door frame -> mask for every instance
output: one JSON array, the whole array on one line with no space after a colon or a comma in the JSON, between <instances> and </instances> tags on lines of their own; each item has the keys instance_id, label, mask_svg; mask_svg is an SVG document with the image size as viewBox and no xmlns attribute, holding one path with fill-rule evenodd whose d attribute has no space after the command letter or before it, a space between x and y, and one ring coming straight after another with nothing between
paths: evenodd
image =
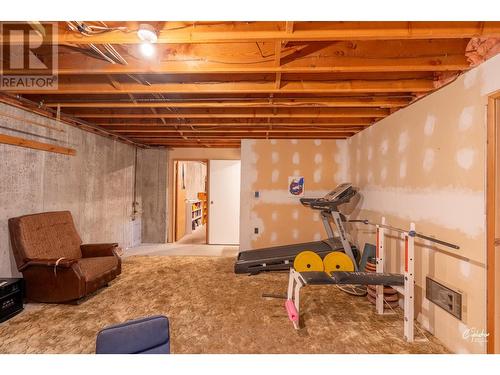
<instances>
[{"instance_id":1,"label":"door frame","mask_svg":"<svg viewBox=\"0 0 500 375\"><path fill-rule=\"evenodd\" d=\"M176 158L171 160L171 165L169 166L173 172L172 199L170 203L171 209L169 215L169 223L173 223L170 225L172 236L172 238L169 237L167 242L171 243L175 241L175 236L177 216L176 208L177 190L177 171L175 167L178 162L188 161L203 162L207 165L207 181L206 185L207 195L207 200L209 200L209 170L210 166L209 159L197 158ZM208 244L209 229L209 225L208 214L210 209L207 203L207 213L206 236L206 243Z\"/></svg>"},{"instance_id":2,"label":"door frame","mask_svg":"<svg viewBox=\"0 0 500 375\"><path fill-rule=\"evenodd\" d=\"M495 305L496 301L495 290L495 281L496 253L495 249L496 205L496 185L497 175L496 177L497 157L496 153L497 147L497 126L496 111L497 100L500 100L500 90L488 96L487 115L487 149L486 172L486 213L487 219L486 228L487 258L486 264L487 268L487 331L489 334L487 344L487 353L491 354L495 353Z\"/></svg>"}]
</instances>

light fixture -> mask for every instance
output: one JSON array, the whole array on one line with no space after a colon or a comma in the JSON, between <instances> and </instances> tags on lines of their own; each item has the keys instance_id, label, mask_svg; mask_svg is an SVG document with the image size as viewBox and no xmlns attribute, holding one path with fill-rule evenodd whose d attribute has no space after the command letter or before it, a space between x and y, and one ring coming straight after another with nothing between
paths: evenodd
<instances>
[{"instance_id":1,"label":"light fixture","mask_svg":"<svg viewBox=\"0 0 500 375\"><path fill-rule=\"evenodd\" d=\"M140 50L143 56L148 57L146 58L152 57L155 53L155 48L153 45L158 39L155 29L151 25L147 24L140 24L138 29L137 34L142 43L140 46Z\"/></svg>"},{"instance_id":2,"label":"light fixture","mask_svg":"<svg viewBox=\"0 0 500 375\"><path fill-rule=\"evenodd\" d=\"M157 34L155 30L152 25L146 24L140 24L137 33L138 36L141 41L149 43L154 43L156 42L158 38Z\"/></svg>"},{"instance_id":3,"label":"light fixture","mask_svg":"<svg viewBox=\"0 0 500 375\"><path fill-rule=\"evenodd\" d=\"M155 49L154 45L148 42L143 42L140 46L140 50L143 56L148 57L152 57L155 53Z\"/></svg>"}]
</instances>

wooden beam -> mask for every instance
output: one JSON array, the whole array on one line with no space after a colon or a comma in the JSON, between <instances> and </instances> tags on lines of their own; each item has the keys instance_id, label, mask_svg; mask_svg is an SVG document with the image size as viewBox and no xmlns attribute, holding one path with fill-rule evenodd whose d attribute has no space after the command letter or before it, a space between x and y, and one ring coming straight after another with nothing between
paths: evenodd
<instances>
[{"instance_id":1,"label":"wooden beam","mask_svg":"<svg viewBox=\"0 0 500 375\"><path fill-rule=\"evenodd\" d=\"M146 127L155 126L201 127L226 126L230 127L247 126L288 126L292 127L299 126L362 126L368 126L374 123L374 119L368 118L318 118L316 119L302 118L274 119L270 122L260 119L238 119L226 122L229 119L201 119L201 122L196 119L192 119L181 122L170 119L167 119L166 124L158 122L143 121L141 122L131 122L125 121L107 122L94 121L93 123L99 127L128 126Z\"/></svg>"},{"instance_id":2,"label":"wooden beam","mask_svg":"<svg viewBox=\"0 0 500 375\"><path fill-rule=\"evenodd\" d=\"M281 65L281 58L282 44L282 40L277 40L275 43L275 59L274 64L275 68L279 68ZM278 90L281 88L281 78L282 74L280 70L276 72L275 83L275 89Z\"/></svg>"},{"instance_id":3,"label":"wooden beam","mask_svg":"<svg viewBox=\"0 0 500 375\"><path fill-rule=\"evenodd\" d=\"M274 66L241 62L237 64L225 63L207 63L202 61L194 63L179 61L168 61L153 63L140 61L136 62L132 61L127 65L103 63L85 56L60 57L58 68L56 72L59 76L72 75L90 75L127 74L133 75L144 74L169 74L173 75L182 74L270 74L285 73L294 74L315 73L319 74L332 73L351 73L370 72L374 73L393 72L458 71L467 69L471 66L463 54L437 55L436 56L412 57L369 58L361 57L310 57L304 62L295 62L279 66ZM5 69L4 74L18 75L19 72ZM36 74L37 70L30 70L29 74Z\"/></svg>"},{"instance_id":4,"label":"wooden beam","mask_svg":"<svg viewBox=\"0 0 500 375\"><path fill-rule=\"evenodd\" d=\"M324 132L341 130L345 129L352 130L362 130L367 126L340 126L336 125L332 126L323 126L319 127L315 126L301 126L281 127L273 126L271 131L269 126L259 125L259 127L250 127L247 125L241 127L229 126L219 126L215 125L210 127L182 128L182 133L199 132L206 132L215 131L220 132L245 131L257 131L270 132L268 131L284 132L288 131L295 132L302 132L313 131ZM160 133L166 131L178 131L179 128L175 128L171 126L107 126L106 129L115 133L139 132L150 133Z\"/></svg>"},{"instance_id":5,"label":"wooden beam","mask_svg":"<svg viewBox=\"0 0 500 375\"><path fill-rule=\"evenodd\" d=\"M51 144L39 142L18 137L0 134L0 143L5 144L39 150L67 155L73 156L76 155L76 150Z\"/></svg>"},{"instance_id":6,"label":"wooden beam","mask_svg":"<svg viewBox=\"0 0 500 375\"><path fill-rule=\"evenodd\" d=\"M138 45L120 46L120 52L127 61L126 65L109 63L64 47L59 48L57 71L57 75L110 74L132 75L147 74L167 74L172 75L193 74L197 76L211 74L275 74L279 72L292 74L315 73L401 72L454 71L467 69L469 65L465 53L467 46L467 39L441 39L437 40L410 40L402 42L397 40L374 41L370 40L353 42L349 41L296 43L289 45L282 44L281 65L275 65L275 43L259 43L257 48L256 43L173 45L158 45L155 59L142 59L138 50ZM47 49L44 54L38 54L42 60L51 58L52 49ZM18 75L18 71L4 70L4 74ZM29 74L36 74L36 70L30 69ZM47 73L41 70L40 74Z\"/></svg>"},{"instance_id":7,"label":"wooden beam","mask_svg":"<svg viewBox=\"0 0 500 375\"><path fill-rule=\"evenodd\" d=\"M183 23L184 28L177 23L166 22L158 31L158 43L176 44L203 43L223 43L273 41L279 40L298 41L378 40L391 39L430 39L469 38L479 36L487 36L496 37L500 36L500 23L495 21L487 22L455 21L381 22L369 22L350 21L348 22L295 22L293 33L289 33L279 22L259 22L247 23L243 22L193 23ZM138 23L128 24L122 22L118 24L128 29L124 31L117 30L88 36L68 30L63 23L59 29L58 40L59 44L137 44L141 42L136 33ZM8 42L17 44L26 43L23 37L18 40L13 39ZM46 41L50 41L50 37L45 37Z\"/></svg>"},{"instance_id":8,"label":"wooden beam","mask_svg":"<svg viewBox=\"0 0 500 375\"><path fill-rule=\"evenodd\" d=\"M130 113L124 112L120 113L90 112L81 112L71 113L74 117L92 119L92 118L103 119L119 118L128 119L148 119L157 118L164 119L171 118L169 119L211 118L304 118L342 118L361 117L378 118L385 117L390 114L389 109L369 108L327 108L329 109L307 110L300 110L278 112L274 113L268 110L258 111L254 110L250 111L217 111L206 110L202 112L170 113L158 113L156 110L155 113Z\"/></svg>"},{"instance_id":9,"label":"wooden beam","mask_svg":"<svg viewBox=\"0 0 500 375\"><path fill-rule=\"evenodd\" d=\"M435 89L433 80L419 79L401 79L399 80L351 80L330 82L320 81L291 81L283 83L281 89L276 89L273 82L266 81L248 82L194 83L172 83L143 85L135 83L121 83L121 89L114 88L109 82L92 82L88 79L77 82L60 80L57 90L51 91L36 88L19 90L14 89L8 92L27 94L80 94L140 94L161 93L165 94L200 93L204 94L217 93L257 94L262 93L268 94L273 93L302 93L317 94L340 93L410 93L427 92Z\"/></svg>"},{"instance_id":10,"label":"wooden beam","mask_svg":"<svg viewBox=\"0 0 500 375\"><path fill-rule=\"evenodd\" d=\"M84 101L73 102L69 101L49 101L43 104L48 107L57 107L59 104L61 108L269 108L280 107L284 108L325 107L379 107L383 108L402 107L407 105L411 102L410 98L398 97L394 98L386 97L379 98L375 97L363 98L346 98L341 97L337 98L319 99L309 98L285 99L275 98L271 100L258 100L258 99L243 101L235 99L234 101L195 101L137 101L133 102L113 101L109 101L105 102L92 100Z\"/></svg>"},{"instance_id":11,"label":"wooden beam","mask_svg":"<svg viewBox=\"0 0 500 375\"><path fill-rule=\"evenodd\" d=\"M304 134L315 133L328 134L352 132L357 132L363 129L353 128L345 128L323 129L268 129L230 129L232 130L224 129L197 129L183 130L183 134L190 134L191 136L195 136L199 134L221 134L225 135L230 134L242 134L277 133L275 134L284 133L297 133ZM174 129L147 130L139 129L124 129L120 130L112 130L117 133L124 133L137 135L138 134L156 134L160 135L167 134L178 134L178 131ZM127 135L132 137L134 135Z\"/></svg>"},{"instance_id":12,"label":"wooden beam","mask_svg":"<svg viewBox=\"0 0 500 375\"><path fill-rule=\"evenodd\" d=\"M352 136L356 132L344 132L346 133L328 134L317 134L311 135L303 134L305 135L297 134L275 134L277 135L269 134L258 134L236 135L230 135L223 138L228 141L246 139L290 139L343 139ZM155 137L148 135L147 136L141 135L132 136L132 138L146 143L151 141L172 140L183 140L179 135L164 135ZM215 135L197 135L191 140L197 139L207 141L218 141L222 137L216 133Z\"/></svg>"},{"instance_id":13,"label":"wooden beam","mask_svg":"<svg viewBox=\"0 0 500 375\"><path fill-rule=\"evenodd\" d=\"M164 142L154 142L146 143L150 146L154 147L175 148L240 148L240 142L229 143L219 144L214 144L211 142L203 142L203 143L194 141L196 142L190 143Z\"/></svg>"}]
</instances>

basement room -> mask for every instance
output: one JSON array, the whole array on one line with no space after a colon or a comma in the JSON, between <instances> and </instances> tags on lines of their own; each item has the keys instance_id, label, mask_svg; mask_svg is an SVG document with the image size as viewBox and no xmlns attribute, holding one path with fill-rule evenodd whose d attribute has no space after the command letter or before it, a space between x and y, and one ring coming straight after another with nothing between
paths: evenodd
<instances>
[{"instance_id":1,"label":"basement room","mask_svg":"<svg viewBox=\"0 0 500 375\"><path fill-rule=\"evenodd\" d=\"M417 354L451 355L500 353L500 202L500 22L484 11L467 17L416 20L406 11L387 20L384 13L358 17L321 14L286 13L259 20L259 13L200 13L203 8L171 14L166 10L142 16L131 4L118 18L94 10L94 17L80 17L69 11L60 17L35 13L0 22L0 354L329 354L332 362L346 354L399 354L412 362ZM229 361L278 365L286 357L227 357ZM283 369L307 369L300 359L295 355ZM209 361L211 356L192 358Z\"/></svg>"}]
</instances>

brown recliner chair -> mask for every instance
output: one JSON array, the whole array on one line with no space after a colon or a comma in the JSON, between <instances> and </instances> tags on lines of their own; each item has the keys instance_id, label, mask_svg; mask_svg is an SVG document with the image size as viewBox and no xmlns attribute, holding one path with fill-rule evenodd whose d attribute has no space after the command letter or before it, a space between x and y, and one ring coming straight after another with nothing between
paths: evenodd
<instances>
[{"instance_id":1,"label":"brown recliner chair","mask_svg":"<svg viewBox=\"0 0 500 375\"><path fill-rule=\"evenodd\" d=\"M26 290L26 296L28 300L50 303L58 303L75 301L95 291L108 283L121 273L121 260L117 254L118 244L114 243L98 244L83 244L74 224L71 213L67 211L60 211L26 215L8 220L11 242L18 270L23 274Z\"/></svg>"}]
</instances>

